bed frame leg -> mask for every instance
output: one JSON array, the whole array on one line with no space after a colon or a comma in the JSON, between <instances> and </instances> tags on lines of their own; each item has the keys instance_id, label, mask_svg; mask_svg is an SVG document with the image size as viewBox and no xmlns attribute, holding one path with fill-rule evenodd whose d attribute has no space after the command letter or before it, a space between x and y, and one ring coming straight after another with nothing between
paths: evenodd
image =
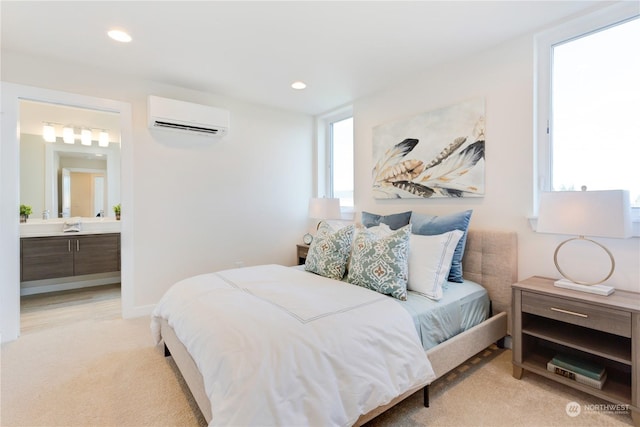
<instances>
[{"instance_id":1,"label":"bed frame leg","mask_svg":"<svg viewBox=\"0 0 640 427\"><path fill-rule=\"evenodd\" d=\"M429 407L429 385L426 385L423 389L423 401L424 407Z\"/></svg>"},{"instance_id":2,"label":"bed frame leg","mask_svg":"<svg viewBox=\"0 0 640 427\"><path fill-rule=\"evenodd\" d=\"M164 345L164 357L168 357L171 356L171 352L170 351L166 345L165 343Z\"/></svg>"},{"instance_id":3,"label":"bed frame leg","mask_svg":"<svg viewBox=\"0 0 640 427\"><path fill-rule=\"evenodd\" d=\"M496 341L496 346L501 349L505 348L505 338L503 337ZM490 300L489 311L491 318L494 314L493 311L493 307L492 300Z\"/></svg>"}]
</instances>

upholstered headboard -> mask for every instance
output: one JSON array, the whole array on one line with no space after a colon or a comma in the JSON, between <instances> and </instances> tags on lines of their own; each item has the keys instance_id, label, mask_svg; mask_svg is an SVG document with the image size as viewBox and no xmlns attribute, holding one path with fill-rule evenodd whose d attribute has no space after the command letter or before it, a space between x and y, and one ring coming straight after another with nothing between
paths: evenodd
<instances>
[{"instance_id":1,"label":"upholstered headboard","mask_svg":"<svg viewBox=\"0 0 640 427\"><path fill-rule=\"evenodd\" d=\"M464 278L482 284L487 290L491 300L494 313L507 311L509 320L508 327L510 334L511 318L511 285L517 281L517 234L513 232L481 230L469 229L463 260L463 272Z\"/></svg>"}]
</instances>

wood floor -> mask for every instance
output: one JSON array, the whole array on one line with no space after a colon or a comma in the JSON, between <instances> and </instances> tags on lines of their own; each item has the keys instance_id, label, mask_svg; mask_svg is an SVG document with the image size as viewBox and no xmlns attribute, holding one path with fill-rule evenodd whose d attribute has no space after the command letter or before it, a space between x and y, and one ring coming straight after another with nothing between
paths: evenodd
<instances>
[{"instance_id":1,"label":"wood floor","mask_svg":"<svg viewBox=\"0 0 640 427\"><path fill-rule=\"evenodd\" d=\"M25 296L21 296L21 334L26 334L71 323L87 320L102 320L117 319L121 317L121 301L120 284L112 284L80 289Z\"/></svg>"}]
</instances>

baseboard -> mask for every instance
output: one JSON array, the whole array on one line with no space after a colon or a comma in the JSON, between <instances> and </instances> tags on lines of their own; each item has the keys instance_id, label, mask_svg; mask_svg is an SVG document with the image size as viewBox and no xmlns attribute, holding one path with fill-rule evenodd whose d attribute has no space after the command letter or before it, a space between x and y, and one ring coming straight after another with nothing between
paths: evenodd
<instances>
[{"instance_id":1,"label":"baseboard","mask_svg":"<svg viewBox=\"0 0 640 427\"><path fill-rule=\"evenodd\" d=\"M41 280L26 282L21 282L20 291L21 296L33 295L43 293L62 291L117 283L121 283L121 276L119 272L114 273L102 273L94 275L81 276L66 278Z\"/></svg>"}]
</instances>

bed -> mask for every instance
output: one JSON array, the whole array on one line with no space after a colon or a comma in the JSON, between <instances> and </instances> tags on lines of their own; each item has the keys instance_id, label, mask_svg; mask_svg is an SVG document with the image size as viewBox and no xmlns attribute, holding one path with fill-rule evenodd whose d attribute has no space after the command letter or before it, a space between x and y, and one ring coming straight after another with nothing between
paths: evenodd
<instances>
[{"instance_id":1,"label":"bed","mask_svg":"<svg viewBox=\"0 0 640 427\"><path fill-rule=\"evenodd\" d=\"M465 280L481 284L486 290L491 303L491 316L442 342L425 346L417 350L403 338L404 331L384 331L392 339L386 340L374 339L377 351L353 357L373 359L387 353L403 353L400 360L372 360L372 364L377 363L378 372L357 372L353 374L361 382L386 381L390 384L382 384L380 392L357 388L359 383L343 384L341 388L353 388L353 396L324 396L316 393L314 383L307 381L307 385L313 398L335 400L340 412L332 418L314 419L312 424L335 425L362 425L417 391L424 390L425 406L428 406L428 384L450 371L490 345L503 339L508 333L510 310L510 287L517 279L517 247L516 234L512 232L477 230L470 229L467 234L462 265ZM378 304L389 304L399 306L386 296L380 298L367 294L365 303L349 305L348 300L363 301L363 294L346 295L337 306L323 308L322 298L296 304L295 285L283 291L274 289L269 295L259 292L270 292L265 284L255 287L251 269L241 273L237 269L215 277L223 291L237 296L239 288L253 297L260 299L269 310L275 309L276 316L295 317L298 324L323 319L334 319L333 313L341 313L339 319L337 325L346 321L349 325L358 323L360 319L374 318L376 312L396 309ZM229 390L239 384L236 373L234 379L223 389L212 395L211 387L206 385L212 375L232 375L221 370L229 358L215 361L216 368L204 373L203 362L194 361L194 342L180 338L180 322L172 321L161 311L156 310L151 320L156 342L164 343L165 355L171 355L209 425L236 424L248 424L247 418L230 418L224 415L220 421L217 416L228 410L218 399L210 399L209 396L231 394ZM245 399L249 405L248 409L264 404L260 387L267 387L250 379L249 384L240 386L240 393L245 392L253 396ZM275 266L267 266L267 276L281 279L286 283L298 278ZM291 366L298 364L294 359L287 359L289 353L298 351L288 349L278 357ZM196 284L193 298L200 301L208 297L198 295L199 290L211 285ZM408 318L412 328L416 327L411 316L407 314L399 323L398 329L405 328ZM305 337L297 335L297 329L285 332L296 342L305 341ZM346 354L339 362L349 365L368 365L364 363L355 363ZM387 371L397 370L393 368L382 370L378 367L395 365L401 366L400 372L387 375ZM331 383L341 380L343 366L328 367L339 372ZM370 340L365 333L365 337L349 337L350 341L363 342ZM295 396L302 392L293 385L286 389ZM351 311L352 306L363 305L365 313ZM262 314L256 311L253 321L257 328ZM378 348L382 341L389 341L394 344L388 348ZM224 322L209 321L209 329ZM287 419L275 418L277 424L284 424ZM314 283L306 286L310 290L320 285ZM299 373L293 376L288 370L284 370L288 376L300 377ZM202 276L188 281L205 281ZM289 381L288 379L276 378L276 382ZM280 397L290 401L292 396ZM228 311L235 311L232 303ZM297 270L297 274L310 274ZM254 274L266 274L258 270ZM260 341L259 335L252 340ZM234 294L226 289L233 288ZM274 372L282 369L273 367ZM313 365L310 370L319 369ZM219 304L219 308L229 306ZM353 353L352 348L345 353ZM336 328L335 323L328 326ZM342 283L333 281L344 287Z\"/></svg>"}]
</instances>

